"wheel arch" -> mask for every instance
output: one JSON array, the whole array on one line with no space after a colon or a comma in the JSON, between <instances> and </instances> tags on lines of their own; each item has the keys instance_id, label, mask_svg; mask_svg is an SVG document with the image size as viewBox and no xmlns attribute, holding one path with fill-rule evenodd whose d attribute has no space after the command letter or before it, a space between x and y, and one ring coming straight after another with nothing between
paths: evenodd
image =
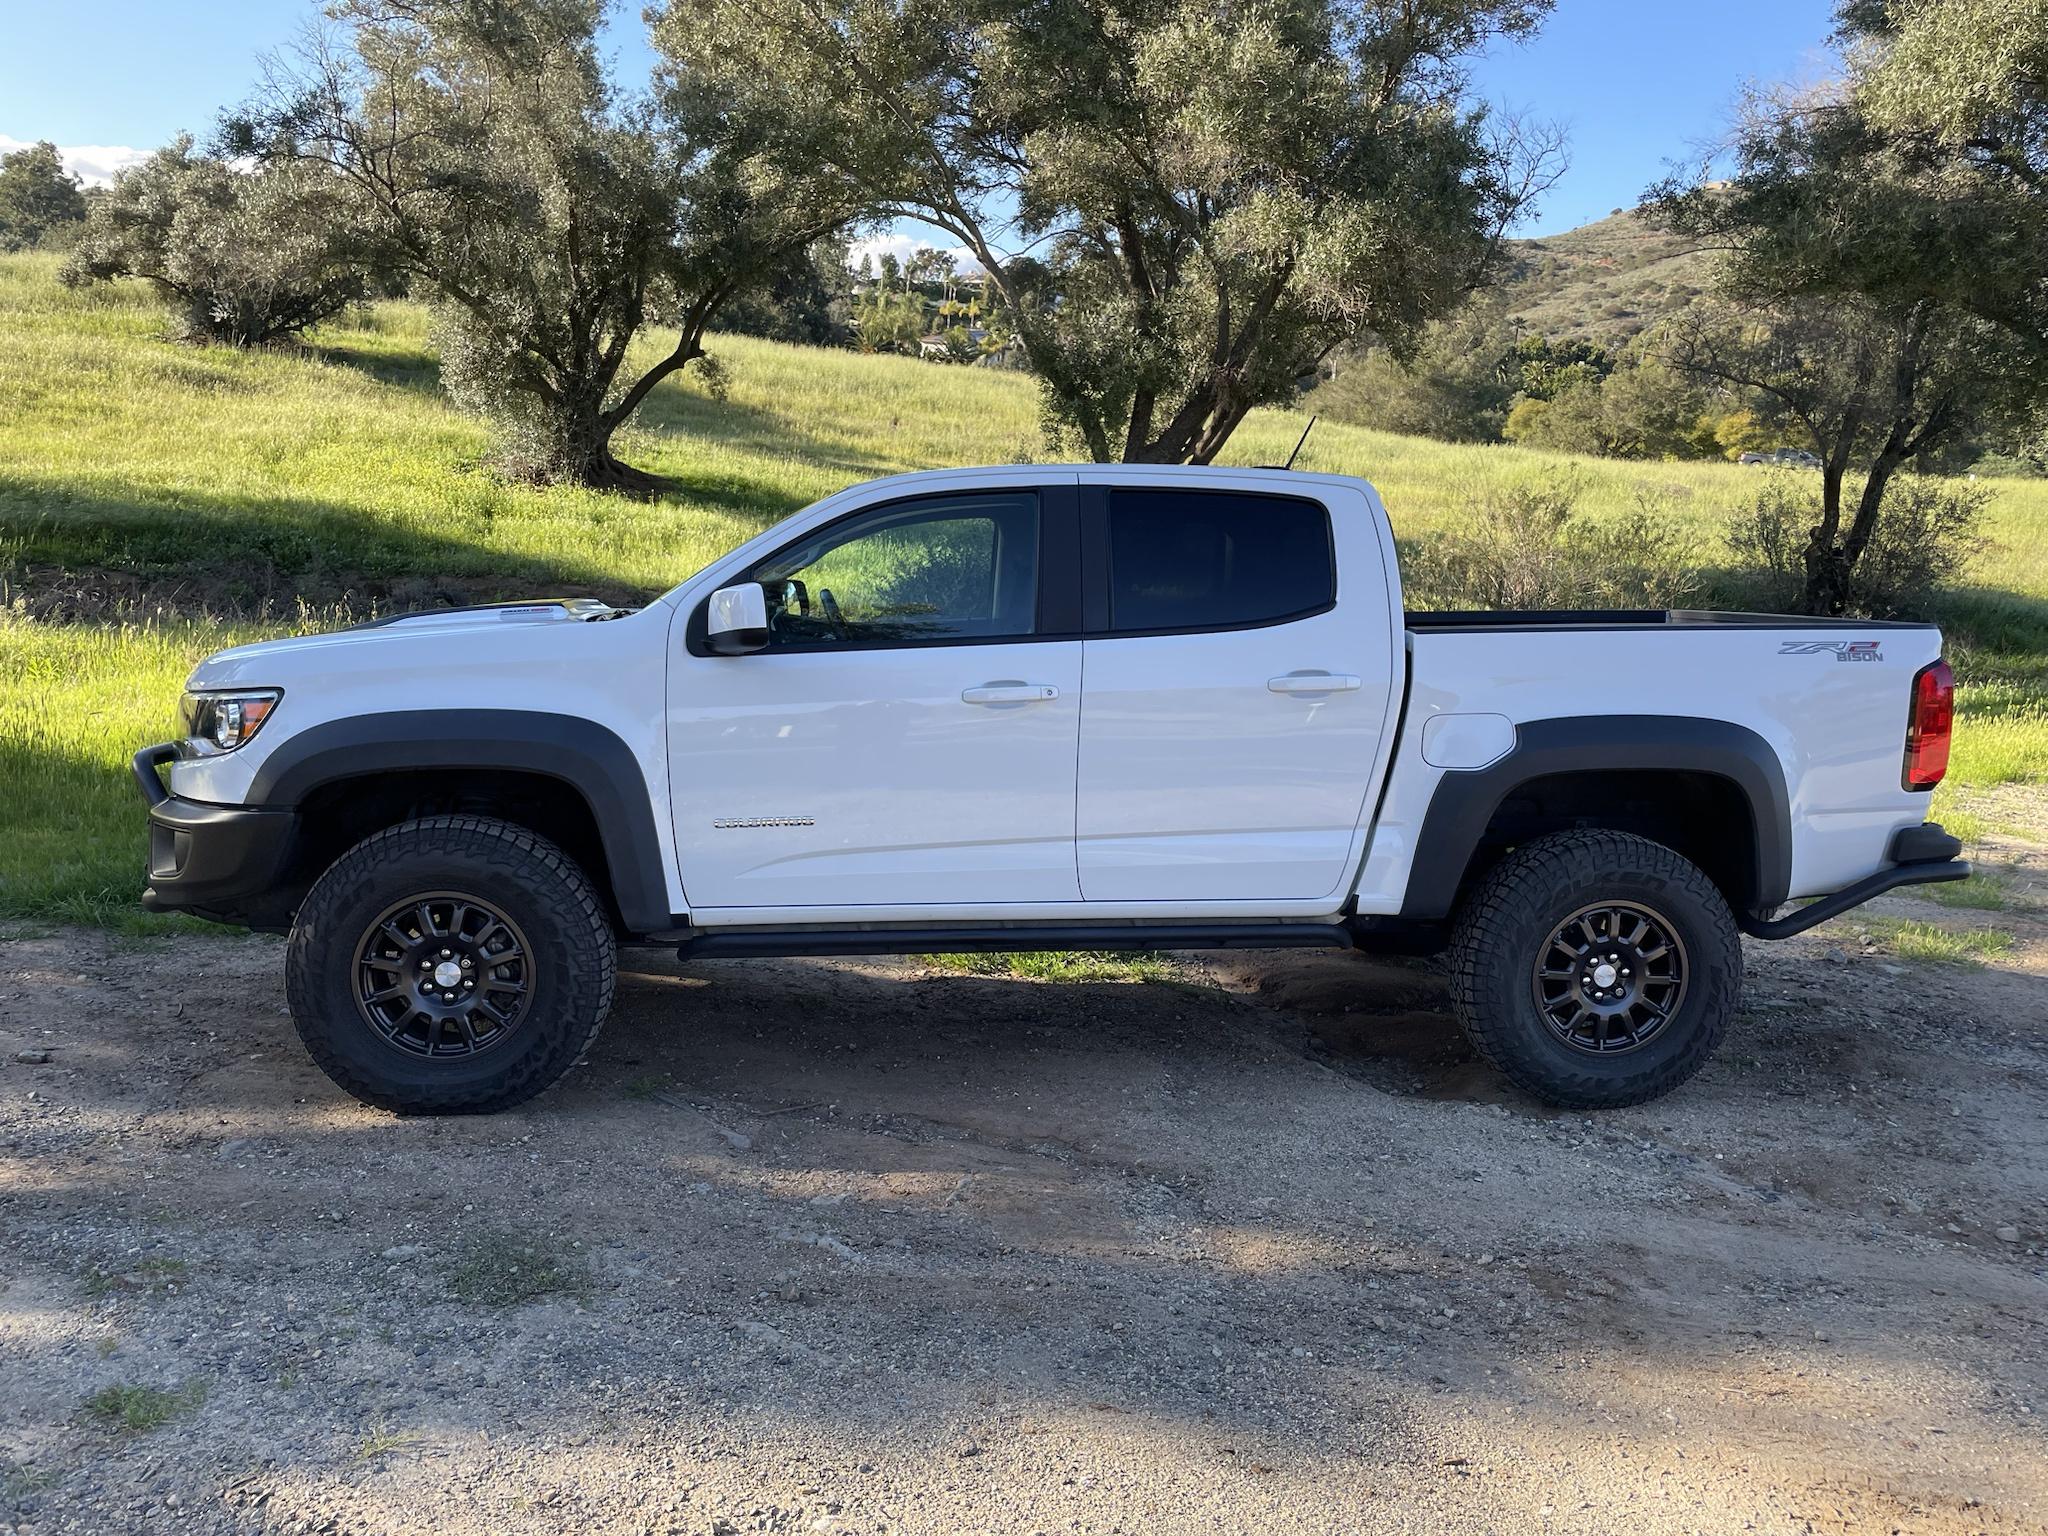
<instances>
[{"instance_id":1,"label":"wheel arch","mask_svg":"<svg viewBox=\"0 0 2048 1536\"><path fill-rule=\"evenodd\" d=\"M1519 724L1514 750L1483 770L1447 772L1439 779L1417 841L1402 918L1439 921L1455 912L1465 892L1507 851L1545 833L1583 826L1640 833L1677 850L1705 870L1735 910L1768 910L1784 902L1791 880L1790 804L1782 763L1765 738L1737 723L1682 716L1627 715L1547 719Z\"/></svg>"},{"instance_id":2,"label":"wheel arch","mask_svg":"<svg viewBox=\"0 0 2048 1536\"><path fill-rule=\"evenodd\" d=\"M609 900L615 921L625 933L658 932L672 925L653 808L637 756L617 734L589 720L546 712L479 709L393 712L349 717L311 727L280 744L255 771L249 803L301 810L300 857L315 862L339 836L353 840L415 815L450 810L500 815L559 843L582 863Z\"/></svg>"}]
</instances>

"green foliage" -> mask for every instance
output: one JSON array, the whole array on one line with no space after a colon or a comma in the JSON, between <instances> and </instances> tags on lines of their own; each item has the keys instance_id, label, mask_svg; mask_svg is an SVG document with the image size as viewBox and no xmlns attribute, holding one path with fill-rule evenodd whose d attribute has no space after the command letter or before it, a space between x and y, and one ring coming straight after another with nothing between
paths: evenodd
<instances>
[{"instance_id":1,"label":"green foliage","mask_svg":"<svg viewBox=\"0 0 2048 1536\"><path fill-rule=\"evenodd\" d=\"M810 246L848 220L853 208L832 194L833 173L790 168L755 154L752 124L683 81L653 101L615 102L597 47L605 0L426 0L394 8L368 0L340 0L329 10L339 33L315 36L254 107L230 128L231 141L275 161L312 163L348 192L354 213L387 260L435 297L443 379L452 395L492 421L500 464L522 477L648 492L652 482L613 455L610 443L657 383L704 355L703 334L725 303L749 285L790 272ZM638 371L625 366L642 326L659 323L676 331L674 347Z\"/></svg>"},{"instance_id":2,"label":"green foliage","mask_svg":"<svg viewBox=\"0 0 2048 1536\"><path fill-rule=\"evenodd\" d=\"M1688 379L1657 357L1634 352L1618 362L1601 356L1538 372L1518 398L1502 430L1503 439L1527 446L1581 454L1627 458L1672 459L1699 457L1715 448L1711 432L1702 430L1702 394Z\"/></svg>"},{"instance_id":3,"label":"green foliage","mask_svg":"<svg viewBox=\"0 0 2048 1536\"><path fill-rule=\"evenodd\" d=\"M1602 419L1602 388L1597 379L1560 388L1553 396L1522 396L1502 431L1507 441L1564 452L1599 456L1607 448Z\"/></svg>"},{"instance_id":4,"label":"green foliage","mask_svg":"<svg viewBox=\"0 0 2048 1536\"><path fill-rule=\"evenodd\" d=\"M1158 954L1139 952L1005 952L932 955L928 959L939 967L969 975L1022 978L1057 983L1147 983L1176 981L1180 975L1173 962Z\"/></svg>"},{"instance_id":5,"label":"green foliage","mask_svg":"<svg viewBox=\"0 0 2048 1536\"><path fill-rule=\"evenodd\" d=\"M333 183L301 166L283 165L244 172L218 158L194 154L187 135L119 174L112 189L96 198L62 275L73 286L130 277L144 279L177 308L186 337L249 347L291 338L362 298L369 253Z\"/></svg>"},{"instance_id":6,"label":"green foliage","mask_svg":"<svg viewBox=\"0 0 2048 1536\"><path fill-rule=\"evenodd\" d=\"M1376 346L1341 365L1333 378L1315 389L1311 409L1334 419L1384 431L1428 437L1447 442L1492 441L1502 436L1517 385L1500 364L1513 345L1513 333L1494 305L1476 301L1428 327L1414 355L1404 363L1388 347Z\"/></svg>"},{"instance_id":7,"label":"green foliage","mask_svg":"<svg viewBox=\"0 0 2048 1536\"><path fill-rule=\"evenodd\" d=\"M877 288L854 306L853 321L857 343L861 351L914 353L925 330L923 300L916 294Z\"/></svg>"},{"instance_id":8,"label":"green foliage","mask_svg":"<svg viewBox=\"0 0 2048 1536\"><path fill-rule=\"evenodd\" d=\"M1713 450L1712 435L1702 433L1700 420L1707 404L1698 386L1660 357L1637 351L1600 385L1603 450L1613 456L1642 459L1679 459L1699 457Z\"/></svg>"},{"instance_id":9,"label":"green foliage","mask_svg":"<svg viewBox=\"0 0 2048 1536\"><path fill-rule=\"evenodd\" d=\"M1874 124L1891 133L1932 135L1962 158L1976 176L2038 206L2048 189L2048 11L2035 0L1847 0L1842 9L1843 32L1868 50L1858 83L1858 103Z\"/></svg>"},{"instance_id":10,"label":"green foliage","mask_svg":"<svg viewBox=\"0 0 2048 1536\"><path fill-rule=\"evenodd\" d=\"M820 238L775 271L760 277L725 303L717 321L722 330L774 340L813 345L844 345L853 339L853 281L846 265L847 243L837 235Z\"/></svg>"},{"instance_id":11,"label":"green foliage","mask_svg":"<svg viewBox=\"0 0 2048 1536\"><path fill-rule=\"evenodd\" d=\"M134 1435L148 1432L195 1411L204 1403L206 1396L205 1384L194 1379L175 1390L115 1383L86 1398L84 1410L88 1418L117 1433Z\"/></svg>"},{"instance_id":12,"label":"green foliage","mask_svg":"<svg viewBox=\"0 0 2048 1536\"><path fill-rule=\"evenodd\" d=\"M1779 445L1783 434L1758 418L1754 411L1745 408L1732 411L1703 422L1702 427L1710 427L1713 440L1727 459L1738 459L1743 453L1765 451Z\"/></svg>"},{"instance_id":13,"label":"green foliage","mask_svg":"<svg viewBox=\"0 0 2048 1536\"><path fill-rule=\"evenodd\" d=\"M0 251L18 250L64 236L85 218L87 205L77 178L67 174L54 143L42 141L0 156Z\"/></svg>"},{"instance_id":14,"label":"green foliage","mask_svg":"<svg viewBox=\"0 0 2048 1536\"><path fill-rule=\"evenodd\" d=\"M1923 123L1898 79L1901 58L1948 59L1967 73L1985 66L1960 60L1958 38L1983 39L2005 10L1984 0L1847 0L1840 13L1852 69L1842 89L1752 103L1737 140L1735 176L1724 184L1666 185L1657 196L1658 213L1673 228L1729 249L1720 304L1700 307L1671 330L1668 353L1679 365L1762 402L1767 413L1796 423L1823 461L1821 508L1804 549L1803 609L1838 614L1848 604L1856 566L1875 540L1891 478L1910 463L1933 463L1973 433L2015 437L2033 428L2048 405L2048 202L2040 196L2046 139L2038 82L2002 95L1968 94ZM1862 469L1862 490L1853 508L1843 505L1843 485L1853 467ZM2036 35L2038 16L2017 33Z\"/></svg>"},{"instance_id":15,"label":"green foliage","mask_svg":"<svg viewBox=\"0 0 2048 1536\"><path fill-rule=\"evenodd\" d=\"M1900 919L1859 912L1848 924L1868 942L1880 945L1900 958L1936 964L1981 965L1988 959L2008 953L2015 945L2014 935L2004 930L1984 928L1955 928L1924 920Z\"/></svg>"},{"instance_id":16,"label":"green foliage","mask_svg":"<svg viewBox=\"0 0 2048 1536\"><path fill-rule=\"evenodd\" d=\"M1493 39L1531 33L1549 0L1440 0L1359 10L1317 0L1221 9L1193 0L1066 0L1024 9L977 0L711 0L658 12L654 39L682 77L772 127L783 152L828 160L863 187L873 213L913 213L960 239L992 277L1043 386L1048 432L1095 459L1209 462L1255 405L1286 399L1335 347L1372 331L1402 355L1485 274L1499 233L1541 182L1546 155L1493 133L1465 100L1462 62ZM1043 257L999 256L992 236L1011 220Z\"/></svg>"},{"instance_id":17,"label":"green foliage","mask_svg":"<svg viewBox=\"0 0 2048 1536\"><path fill-rule=\"evenodd\" d=\"M2014 906L2011 877L1981 870L1961 881L1930 884L1917 888L1915 893L1942 906L1975 910L2002 911Z\"/></svg>"},{"instance_id":18,"label":"green foliage","mask_svg":"<svg viewBox=\"0 0 2048 1536\"><path fill-rule=\"evenodd\" d=\"M1434 609L1531 609L1681 606L1701 590L1694 542L1643 500L1621 517L1595 521L1574 515L1583 487L1570 473L1511 485L1479 505L1457 526L1432 532L1403 553L1404 592L1411 606Z\"/></svg>"},{"instance_id":19,"label":"green foliage","mask_svg":"<svg viewBox=\"0 0 2048 1536\"><path fill-rule=\"evenodd\" d=\"M1874 617L1925 617L1934 610L1936 594L1975 562L1984 542L1979 531L1990 495L1981 489L1952 486L1915 476L1904 478L1892 492L1891 505L1850 575L1843 602L1845 612ZM1822 515L1808 477L1770 477L1748 515L1732 526L1728 546L1742 566L1756 573L1758 606L1772 612L1795 607L1804 590L1809 532Z\"/></svg>"},{"instance_id":20,"label":"green foliage","mask_svg":"<svg viewBox=\"0 0 2048 1536\"><path fill-rule=\"evenodd\" d=\"M518 1306L554 1295L579 1296L588 1290L591 1278L581 1257L557 1238L485 1232L465 1239L447 1275L446 1288L450 1298L467 1304L500 1307Z\"/></svg>"},{"instance_id":21,"label":"green foliage","mask_svg":"<svg viewBox=\"0 0 2048 1536\"><path fill-rule=\"evenodd\" d=\"M1555 340L1537 333L1522 336L1495 366L1505 385L1525 397L1549 402L1565 391L1599 384L1615 370L1615 359L1599 345L1580 339Z\"/></svg>"}]
</instances>

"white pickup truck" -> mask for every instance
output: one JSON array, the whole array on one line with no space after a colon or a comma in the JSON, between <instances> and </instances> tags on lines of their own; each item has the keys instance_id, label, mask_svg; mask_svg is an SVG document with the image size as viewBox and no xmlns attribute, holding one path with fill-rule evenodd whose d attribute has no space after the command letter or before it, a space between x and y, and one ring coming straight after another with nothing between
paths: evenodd
<instances>
[{"instance_id":1,"label":"white pickup truck","mask_svg":"<svg viewBox=\"0 0 2048 1536\"><path fill-rule=\"evenodd\" d=\"M136 754L150 825L148 906L289 934L287 994L305 1045L338 1084L369 1103L410 1112L490 1111L540 1092L573 1064L606 1018L620 943L671 945L690 957L1326 945L1450 952L1455 1010L1480 1053L1533 1095L1572 1108L1638 1103L1683 1082L1712 1053L1739 1001L1742 933L1781 938L1896 885L1966 876L1957 841L1922 819L1948 755L1953 689L1936 630L1918 625L1682 612L1404 613L1392 529L1375 491L1360 480L1293 472L1132 466L1015 466L901 476L847 489L769 529L637 611L577 599L443 611L222 651L197 666L184 701L186 737Z\"/></svg>"}]
</instances>

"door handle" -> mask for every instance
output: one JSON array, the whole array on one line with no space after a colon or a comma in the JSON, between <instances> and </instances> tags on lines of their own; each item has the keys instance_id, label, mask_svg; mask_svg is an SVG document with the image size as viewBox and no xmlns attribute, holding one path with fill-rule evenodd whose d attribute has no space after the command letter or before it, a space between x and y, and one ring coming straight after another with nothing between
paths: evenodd
<instances>
[{"instance_id":1,"label":"door handle","mask_svg":"<svg viewBox=\"0 0 2048 1536\"><path fill-rule=\"evenodd\" d=\"M1297 672L1268 679L1267 687L1270 691L1281 694L1307 694L1358 690L1361 686L1361 679L1355 675L1342 675L1323 672Z\"/></svg>"},{"instance_id":2,"label":"door handle","mask_svg":"<svg viewBox=\"0 0 2048 1536\"><path fill-rule=\"evenodd\" d=\"M1015 704L1052 700L1060 696L1057 686L1006 681L1000 681L962 689L960 697L964 703L980 705Z\"/></svg>"}]
</instances>

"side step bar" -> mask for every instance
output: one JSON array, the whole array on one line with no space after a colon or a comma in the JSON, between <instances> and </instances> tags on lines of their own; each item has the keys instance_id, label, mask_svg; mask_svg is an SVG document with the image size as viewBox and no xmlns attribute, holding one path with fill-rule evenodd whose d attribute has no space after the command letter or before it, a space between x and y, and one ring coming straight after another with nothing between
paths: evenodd
<instances>
[{"instance_id":1,"label":"side step bar","mask_svg":"<svg viewBox=\"0 0 2048 1536\"><path fill-rule=\"evenodd\" d=\"M1079 950L1108 951L1165 951L1207 949L1350 948L1355 938L1346 925L1321 922L1274 922L1270 923L1194 923L1135 926L1111 924L904 927L857 930L702 930L677 945L679 959L704 959Z\"/></svg>"},{"instance_id":2,"label":"side step bar","mask_svg":"<svg viewBox=\"0 0 2048 1536\"><path fill-rule=\"evenodd\" d=\"M1900 830L1889 851L1894 865L1772 921L1752 912L1737 913L1738 927L1751 937L1773 940L1794 936L1896 887L1912 884L1951 882L1968 878L1972 871L1969 862L1960 858L1961 843L1937 824L1929 823Z\"/></svg>"}]
</instances>

